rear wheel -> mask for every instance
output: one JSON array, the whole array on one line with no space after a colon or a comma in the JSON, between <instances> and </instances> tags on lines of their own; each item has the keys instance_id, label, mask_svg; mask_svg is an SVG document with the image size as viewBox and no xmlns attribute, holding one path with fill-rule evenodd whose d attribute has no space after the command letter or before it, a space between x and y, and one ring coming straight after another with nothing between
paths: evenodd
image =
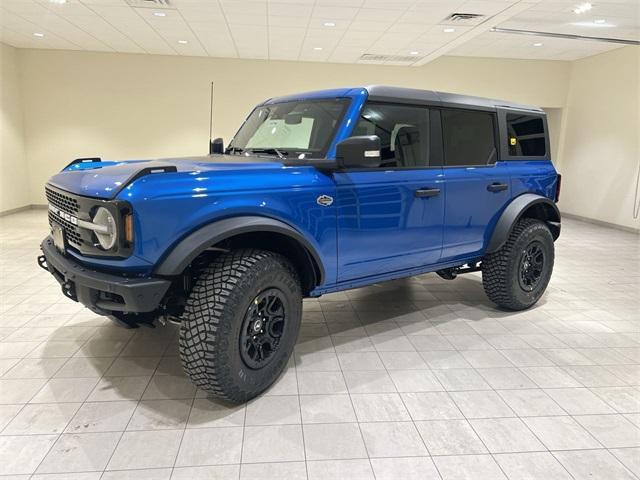
<instances>
[{"instance_id":1,"label":"rear wheel","mask_svg":"<svg viewBox=\"0 0 640 480\"><path fill-rule=\"evenodd\" d=\"M536 303L545 291L552 273L554 261L554 244L552 235L546 224L539 220L527 218L518 221L505 244L499 251L487 255L482 261L483 285L488 298L499 306L511 310L524 310Z\"/></svg>"},{"instance_id":2,"label":"rear wheel","mask_svg":"<svg viewBox=\"0 0 640 480\"><path fill-rule=\"evenodd\" d=\"M249 400L268 388L278 377L285 367L295 345L300 325L302 309L302 296L297 273L289 261L279 254L258 250L235 250L217 257L198 277L186 305L180 332L180 352L185 372L198 387L218 397L237 403Z\"/></svg>"}]
</instances>

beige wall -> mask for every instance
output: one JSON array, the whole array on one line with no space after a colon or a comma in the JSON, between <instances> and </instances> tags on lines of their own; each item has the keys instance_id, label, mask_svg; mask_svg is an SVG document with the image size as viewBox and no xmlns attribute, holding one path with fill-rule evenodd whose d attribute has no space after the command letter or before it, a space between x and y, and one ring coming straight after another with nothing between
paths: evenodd
<instances>
[{"instance_id":1,"label":"beige wall","mask_svg":"<svg viewBox=\"0 0 640 480\"><path fill-rule=\"evenodd\" d=\"M25 154L21 86L18 63L18 50L0 43L0 212L22 207L30 204L27 162Z\"/></svg>"},{"instance_id":2,"label":"beige wall","mask_svg":"<svg viewBox=\"0 0 640 480\"><path fill-rule=\"evenodd\" d=\"M271 96L312 89L378 83L409 86L492 97L543 106L549 114L554 161L563 175L562 211L638 229L640 223L632 218L636 175L639 161L639 48L627 47L573 63L452 57L443 57L421 68L171 57L40 50L17 50L2 45L2 191L0 211L24 205L43 203L42 187L47 178L75 157L99 155L108 158L141 158L204 154L207 147L209 112L209 81L215 82L214 134L228 140L253 105ZM21 126L24 122L24 143Z\"/></svg>"},{"instance_id":3,"label":"beige wall","mask_svg":"<svg viewBox=\"0 0 640 480\"><path fill-rule=\"evenodd\" d=\"M633 219L636 185L640 163L640 47L627 47L581 60L572 63L570 86L566 111L564 118L565 128L560 148L560 163L558 167L563 176L560 208L564 212L633 228L640 229L640 219Z\"/></svg>"},{"instance_id":4,"label":"beige wall","mask_svg":"<svg viewBox=\"0 0 640 480\"><path fill-rule=\"evenodd\" d=\"M570 66L565 62L552 62L446 57L420 68L254 61L35 50L21 50L27 154L32 173L30 179L31 203L44 203L42 189L46 179L75 157L99 155L108 158L139 158L199 154L206 154L209 122L209 82L215 82L214 134L228 141L253 105L269 97L311 89L378 83L418 87L500 98L547 107L561 107L565 105Z\"/></svg>"}]
</instances>

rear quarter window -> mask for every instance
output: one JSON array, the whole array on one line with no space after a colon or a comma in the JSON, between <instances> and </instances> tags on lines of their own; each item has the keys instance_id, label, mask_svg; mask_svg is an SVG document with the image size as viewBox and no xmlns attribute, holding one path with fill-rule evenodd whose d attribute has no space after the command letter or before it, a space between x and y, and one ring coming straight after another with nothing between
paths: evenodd
<instances>
[{"instance_id":1,"label":"rear quarter window","mask_svg":"<svg viewBox=\"0 0 640 480\"><path fill-rule=\"evenodd\" d=\"M522 156L541 157L546 155L546 144L544 124L542 117L538 116L508 113L506 117L508 137L508 152L510 156L518 157Z\"/></svg>"}]
</instances>

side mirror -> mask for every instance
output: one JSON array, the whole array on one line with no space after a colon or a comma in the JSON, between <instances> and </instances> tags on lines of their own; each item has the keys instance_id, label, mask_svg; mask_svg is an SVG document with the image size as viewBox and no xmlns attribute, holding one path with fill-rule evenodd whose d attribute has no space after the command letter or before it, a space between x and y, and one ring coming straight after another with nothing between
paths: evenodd
<instances>
[{"instance_id":1,"label":"side mirror","mask_svg":"<svg viewBox=\"0 0 640 480\"><path fill-rule=\"evenodd\" d=\"M380 166L381 162L381 142L379 137L375 135L369 136L356 136L348 138L338 143L336 147L336 161L338 168L376 168Z\"/></svg>"},{"instance_id":2,"label":"side mirror","mask_svg":"<svg viewBox=\"0 0 640 480\"><path fill-rule=\"evenodd\" d=\"M221 138L217 138L215 139L210 141L209 152L210 155L215 154L220 154L224 153L224 148L223 139Z\"/></svg>"}]
</instances>

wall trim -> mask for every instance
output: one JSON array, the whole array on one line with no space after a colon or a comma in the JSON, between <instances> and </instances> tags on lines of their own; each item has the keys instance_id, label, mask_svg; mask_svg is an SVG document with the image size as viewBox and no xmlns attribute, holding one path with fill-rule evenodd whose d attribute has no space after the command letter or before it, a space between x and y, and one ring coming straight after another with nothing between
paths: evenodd
<instances>
[{"instance_id":1,"label":"wall trim","mask_svg":"<svg viewBox=\"0 0 640 480\"><path fill-rule=\"evenodd\" d=\"M49 206L42 204L31 204L11 209L5 210L0 213L0 217L3 217L18 213L29 210L36 210L47 209Z\"/></svg>"},{"instance_id":2,"label":"wall trim","mask_svg":"<svg viewBox=\"0 0 640 480\"><path fill-rule=\"evenodd\" d=\"M596 219L594 219L564 212L561 211L562 218L568 218L586 223L588 223L615 229L624 231L636 234L640 234L640 229L621 225L616 224Z\"/></svg>"}]
</instances>

